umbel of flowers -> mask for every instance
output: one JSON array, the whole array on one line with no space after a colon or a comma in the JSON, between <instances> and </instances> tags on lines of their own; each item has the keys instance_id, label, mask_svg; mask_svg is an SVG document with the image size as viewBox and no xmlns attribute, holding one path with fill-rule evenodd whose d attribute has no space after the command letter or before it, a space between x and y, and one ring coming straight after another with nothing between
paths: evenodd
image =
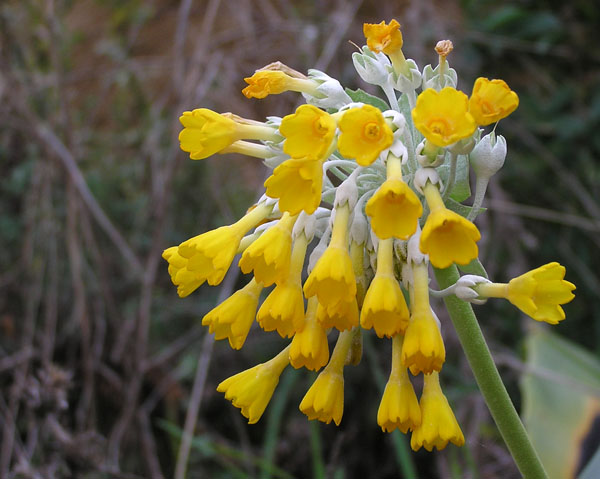
<instances>
[{"instance_id":1,"label":"umbel of flowers","mask_svg":"<svg viewBox=\"0 0 600 479\"><path fill-rule=\"evenodd\" d=\"M300 403L300 410L312 420L341 423L344 406L344 368L355 363L362 330L372 330L382 341L392 341L391 372L377 413L377 422L384 431L412 431L411 448L442 449L449 443L464 445L464 436L439 383L446 356L441 325L430 301L429 268L446 268L454 264L481 270L481 276L467 275L435 296L454 294L462 300L480 303L491 297L505 298L535 320L554 324L565 318L561 305L572 300L575 286L564 280L565 269L557 263L546 264L504 284L490 282L478 260L479 231L473 221L480 211L488 179L502 167L506 156L506 141L495 133L495 125L518 107L518 97L503 80L476 79L469 96L457 88L457 74L447 61L453 44L443 40L436 47L440 63L420 70L415 61L403 57L403 38L397 22L364 25L367 46L352 55L354 66L363 80L380 87L386 100L343 88L338 81L315 69L306 76L276 62L245 78L244 96L255 99L289 91L300 92L307 102L287 116L259 122L202 108L184 112L180 119L184 128L179 137L182 149L194 160L232 151L261 159L273 171L264 184L266 192L237 222L196 236L164 251L172 281L183 298L205 283L218 286L238 254L241 272L254 275L249 283L204 316L202 322L217 339L227 339L232 348L241 349L255 320L264 331L275 331L291 343L272 359L222 381L218 387L252 424L260 419L286 366L321 372ZM471 207L462 204L470 195L469 167L476 173L475 192ZM423 375L423 386L419 401L410 376Z\"/></svg>"}]
</instances>

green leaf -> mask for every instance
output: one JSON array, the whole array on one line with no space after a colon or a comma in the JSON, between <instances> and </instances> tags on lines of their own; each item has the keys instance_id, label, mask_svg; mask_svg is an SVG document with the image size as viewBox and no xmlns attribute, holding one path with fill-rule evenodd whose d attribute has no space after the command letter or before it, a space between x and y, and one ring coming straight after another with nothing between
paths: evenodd
<instances>
[{"instance_id":1,"label":"green leaf","mask_svg":"<svg viewBox=\"0 0 600 479\"><path fill-rule=\"evenodd\" d=\"M585 466L584 443L600 413L600 362L594 356L577 345L550 332L540 325L533 328L526 341L527 359L527 367L521 383L523 398L523 419L534 446L551 479L564 479L576 477L577 470Z\"/></svg>"},{"instance_id":2,"label":"green leaf","mask_svg":"<svg viewBox=\"0 0 600 479\"><path fill-rule=\"evenodd\" d=\"M370 94L361 89L353 90L346 88L345 90L346 92L354 102L359 102L371 105L383 111L389 110L390 108L386 102L380 98Z\"/></svg>"}]
</instances>

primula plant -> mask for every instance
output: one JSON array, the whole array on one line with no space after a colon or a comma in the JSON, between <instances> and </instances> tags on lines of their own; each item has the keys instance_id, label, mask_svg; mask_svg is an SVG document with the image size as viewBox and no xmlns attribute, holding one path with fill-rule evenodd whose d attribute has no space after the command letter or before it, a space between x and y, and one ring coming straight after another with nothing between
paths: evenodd
<instances>
[{"instance_id":1,"label":"primula plant","mask_svg":"<svg viewBox=\"0 0 600 479\"><path fill-rule=\"evenodd\" d=\"M241 272L254 275L246 285L207 314L202 321L217 340L227 339L233 349L241 349L256 318L261 328L291 339L289 345L272 359L222 381L217 388L253 424L261 418L286 366L321 372L298 406L310 420L341 423L344 406L344 368L360 363L362 335L372 333L392 344L391 371L377 414L377 424L385 431L411 432L411 447L415 450L464 445L465 438L439 383L446 355L441 329L451 327L439 321L429 298L442 298L488 406L522 473L528 477L544 477L544 471L500 379L469 303L481 304L489 298L505 298L535 320L555 324L566 318L561 305L572 300L574 285L564 280L565 269L557 263L546 264L506 283L492 283L478 259L480 232L473 221L480 212L488 181L503 165L507 151L505 138L495 134L497 123L518 108L518 97L503 80L476 79L469 97L457 88L457 74L447 61L453 45L448 40L437 43L438 64L420 70L415 61L405 58L399 23L364 24L367 45L351 57L361 79L381 88L386 100L342 87L338 81L315 69L304 75L280 63L272 63L245 79L244 96L255 99L289 91L300 92L307 102L287 116L259 122L202 108L184 112L180 119L184 128L179 137L182 149L195 161L230 151L259 158L273 171L264 184L266 192L238 222L207 232L164 250L171 278L183 298L205 283L219 285L238 253ZM411 377L423 375L421 399L417 399ZM462 203L471 196L469 169L476 179L470 207ZM440 290L430 290L430 272L434 273Z\"/></svg>"}]
</instances>

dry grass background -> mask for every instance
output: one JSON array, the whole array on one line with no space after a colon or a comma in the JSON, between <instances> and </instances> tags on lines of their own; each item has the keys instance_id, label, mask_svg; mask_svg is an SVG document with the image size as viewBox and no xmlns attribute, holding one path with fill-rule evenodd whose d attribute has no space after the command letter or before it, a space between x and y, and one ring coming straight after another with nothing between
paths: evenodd
<instances>
[{"instance_id":1,"label":"dry grass background","mask_svg":"<svg viewBox=\"0 0 600 479\"><path fill-rule=\"evenodd\" d=\"M499 127L511 144L507 168L491 186L490 212L481 218L484 263L500 281L555 258L566 266L579 288L578 303L567 309L570 323L558 331L598 352L600 329L593 308L598 293L599 169L597 165L600 105L597 51L587 49L598 29L598 12L584 1L560 6L535 1L511 11L521 29L511 24L510 8L493 2L416 1L166 0L7 0L0 4L0 269L0 477L47 478L140 478L181 477L187 463L189 477L296 477L397 477L405 444L381 433L374 422L379 396L373 377L387 370L386 347L376 344L361 366L347 375L345 416L341 428L310 425L296 408L310 379L296 374L287 379L281 410L252 427L214 390L220 379L265 359L282 345L273 335L252 333L243 352L232 352L224 343L215 345L200 325L200 318L237 285L238 277L229 275L221 289L204 287L187 300L178 299L159 254L166 247L237 218L256 197L267 171L257 160L227 155L192 163L178 148L179 113L201 106L259 120L269 115L283 116L295 108L299 97L289 94L247 101L241 94L242 78L277 59L302 72L313 67L326 71L350 88L365 87L352 68L350 40L362 45L362 23L397 18L403 25L406 53L422 66L435 61L434 42L451 37L456 47L451 59L467 92L477 73L506 79L522 96L520 113ZM445 329L450 359L443 378L468 441L467 448L415 454L412 460L419 477L518 477L512 462L492 424L450 327ZM509 309L491 305L482 310L483 326L495 352L512 364L527 323ZM516 399L519 366L502 371ZM180 447L181 431L195 429L195 440ZM268 469L271 461L284 471Z\"/></svg>"}]
</instances>

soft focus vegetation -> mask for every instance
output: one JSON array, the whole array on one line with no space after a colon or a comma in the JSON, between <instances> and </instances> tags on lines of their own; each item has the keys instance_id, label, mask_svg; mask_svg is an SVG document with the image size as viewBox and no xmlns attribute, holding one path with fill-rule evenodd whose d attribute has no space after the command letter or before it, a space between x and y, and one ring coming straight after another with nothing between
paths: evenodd
<instances>
[{"instance_id":1,"label":"soft focus vegetation","mask_svg":"<svg viewBox=\"0 0 600 479\"><path fill-rule=\"evenodd\" d=\"M493 279L502 282L540 265L557 260L567 268L567 280L577 284L576 299L566 307L567 319L551 331L587 349L591 361L600 359L600 320L597 313L600 282L600 51L597 47L600 27L600 7L589 1L504 3L491 1L413 2L251 0L240 2L212 0L7 0L0 3L0 445L0 477L171 478L186 462L189 478L396 477L511 478L519 475L488 413L447 317L441 318L449 357L443 378L445 390L466 436L467 446L434 453L410 453L404 435L382 433L376 424L376 413L389 364L380 350L391 346L366 334L361 366L347 369L345 413L340 427L309 423L297 407L313 376L287 370L263 419L252 427L214 388L226 377L273 356L284 343L276 334L251 334L243 351L232 351L225 342L214 343L200 324L201 317L243 280L231 274L219 288L204 287L186 299L178 299L160 255L164 248L238 218L261 192L266 170L258 160L228 154L193 162L178 147L180 113L200 106L259 120L293 111L299 98L292 93L252 101L242 97L243 77L277 59L299 71L320 68L348 87L368 89L352 68L350 42L363 45L362 23L397 18L403 26L406 56L422 63L435 63L435 41L451 38L456 48L448 60L466 82L457 86L469 94L475 77L503 78L520 96L520 108L497 128L510 145L506 165L490 185L487 213L477 219L482 238L482 261ZM493 302L475 309L513 400L520 409L519 381L524 370L526 338L532 322L506 302ZM599 445L590 428L600 409L597 388L590 393L596 407L579 429L571 459L579 470ZM196 425L189 461L177 455L185 422Z\"/></svg>"}]
</instances>

